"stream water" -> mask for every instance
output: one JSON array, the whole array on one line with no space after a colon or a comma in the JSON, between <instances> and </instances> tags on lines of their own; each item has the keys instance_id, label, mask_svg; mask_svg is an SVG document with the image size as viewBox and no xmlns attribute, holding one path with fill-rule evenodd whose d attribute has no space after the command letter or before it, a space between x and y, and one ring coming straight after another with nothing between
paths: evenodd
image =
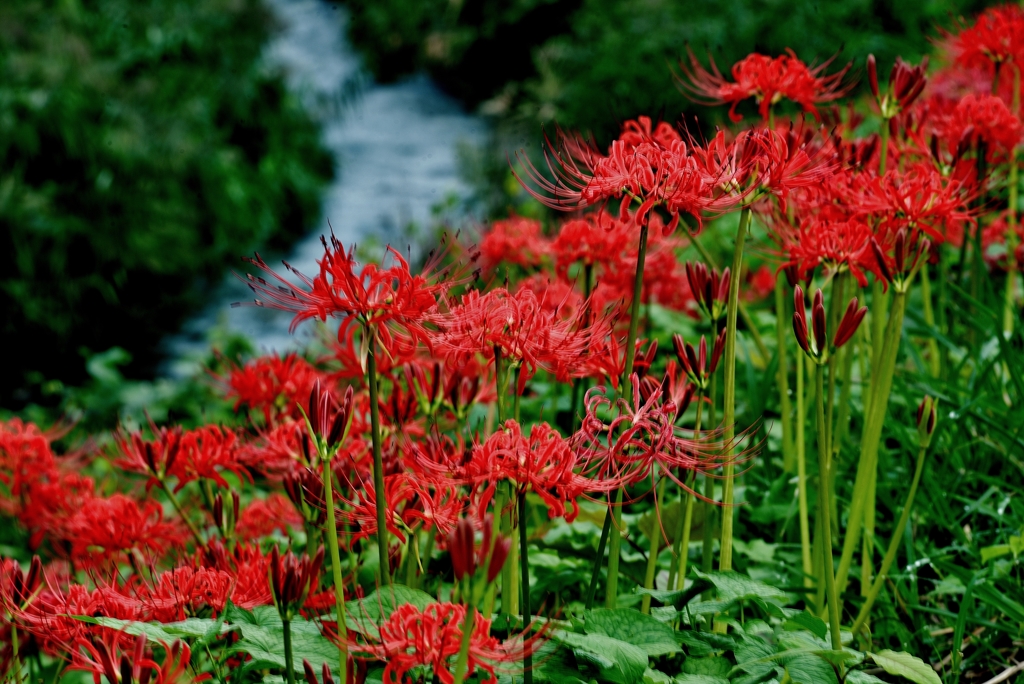
<instances>
[{"instance_id":1,"label":"stream water","mask_svg":"<svg viewBox=\"0 0 1024 684\"><path fill-rule=\"evenodd\" d=\"M321 224L283 257L301 272L312 275L323 250L319 237L333 233L346 246L373 238L375 242L405 248L404 228L411 222L423 226L430 220L431 208L451 194L467 191L457 172L456 144L482 142L486 129L483 121L465 112L457 102L440 91L426 76L419 75L394 84L376 84L364 70L359 57L346 42L344 9L318 0L266 0L283 28L268 48L267 59L285 69L290 85L309 99L309 105L323 110L323 142L335 156L339 170L335 181L324 192ZM283 312L248 306L232 308L230 303L252 301L252 291L231 274L211 293L208 305L185 325L180 333L165 341L164 375L178 376L192 372L208 347L208 332L215 327L246 335L260 351L282 351L299 347L310 329L304 326L292 336L288 331L291 316ZM281 259L266 260L277 269Z\"/></svg>"}]
</instances>

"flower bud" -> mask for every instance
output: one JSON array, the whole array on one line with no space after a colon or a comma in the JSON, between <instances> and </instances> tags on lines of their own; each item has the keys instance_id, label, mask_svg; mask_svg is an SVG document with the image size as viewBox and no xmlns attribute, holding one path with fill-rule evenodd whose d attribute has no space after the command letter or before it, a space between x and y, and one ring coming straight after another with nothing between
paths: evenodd
<instances>
[{"instance_id":1,"label":"flower bud","mask_svg":"<svg viewBox=\"0 0 1024 684\"><path fill-rule=\"evenodd\" d=\"M449 535L448 542L448 549L451 557L455 578L459 581L474 574L476 569L473 526L469 519L461 518Z\"/></svg>"},{"instance_id":2,"label":"flower bud","mask_svg":"<svg viewBox=\"0 0 1024 684\"><path fill-rule=\"evenodd\" d=\"M931 438L934 433L937 421L937 406L938 400L926 395L919 405L917 412L917 425L919 440L919 446L926 449L930 444Z\"/></svg>"},{"instance_id":3,"label":"flower bud","mask_svg":"<svg viewBox=\"0 0 1024 684\"><path fill-rule=\"evenodd\" d=\"M867 69L869 84L872 93L876 100L880 100L876 60L874 54L869 54L867 58Z\"/></svg>"},{"instance_id":4,"label":"flower bud","mask_svg":"<svg viewBox=\"0 0 1024 684\"><path fill-rule=\"evenodd\" d=\"M511 549L511 539L507 537L503 537L499 536L495 541L494 546L488 566L486 578L488 584L493 583L500 573L507 559Z\"/></svg>"},{"instance_id":5,"label":"flower bud","mask_svg":"<svg viewBox=\"0 0 1024 684\"><path fill-rule=\"evenodd\" d=\"M858 300L855 296L849 303L847 308L837 328L835 336L834 344L837 349L840 348L848 342L856 332L867 312L867 307L862 307L858 309Z\"/></svg>"},{"instance_id":6,"label":"flower bud","mask_svg":"<svg viewBox=\"0 0 1024 684\"><path fill-rule=\"evenodd\" d=\"M826 315L823 303L823 296L822 291L818 289L815 295L812 306L812 324L817 352L820 357L827 349L827 326Z\"/></svg>"}]
</instances>

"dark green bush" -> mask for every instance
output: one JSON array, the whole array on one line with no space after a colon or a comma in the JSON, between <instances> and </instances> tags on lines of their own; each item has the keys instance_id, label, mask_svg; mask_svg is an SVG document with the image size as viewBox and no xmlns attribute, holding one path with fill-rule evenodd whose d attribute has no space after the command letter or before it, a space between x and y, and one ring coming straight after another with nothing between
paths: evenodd
<instances>
[{"instance_id":1,"label":"dark green bush","mask_svg":"<svg viewBox=\"0 0 1024 684\"><path fill-rule=\"evenodd\" d=\"M5 359L0 371L0 404L17 405L28 398L26 378L57 378L74 382L86 375L81 350L101 351L116 345L128 348L135 360L128 372L138 373L154 362L154 343L175 328L229 263L258 246L280 246L309 227L319 217L319 188L333 173L333 161L320 145L318 124L260 58L273 25L260 0L60 0L8 0L0 4L0 290L0 317Z\"/></svg>"}]
</instances>

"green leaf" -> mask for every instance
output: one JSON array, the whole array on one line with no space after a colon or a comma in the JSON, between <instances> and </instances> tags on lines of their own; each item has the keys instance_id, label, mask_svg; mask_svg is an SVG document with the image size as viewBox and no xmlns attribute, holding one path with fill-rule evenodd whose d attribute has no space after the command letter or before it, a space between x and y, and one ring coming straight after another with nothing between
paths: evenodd
<instances>
[{"instance_id":1,"label":"green leaf","mask_svg":"<svg viewBox=\"0 0 1024 684\"><path fill-rule=\"evenodd\" d=\"M184 621L171 623L150 623L103 617L76 616L78 620L118 630L134 636L144 634L148 639L169 644L175 641L186 638L201 638L209 636L211 631L215 630L217 635L226 634L235 628L224 624L217 620L198 618L189 618Z\"/></svg>"},{"instance_id":2,"label":"green leaf","mask_svg":"<svg viewBox=\"0 0 1024 684\"><path fill-rule=\"evenodd\" d=\"M682 671L687 674L709 676L726 678L732 667L730 661L723 657L714 656L716 657L698 658L689 658L683 662Z\"/></svg>"},{"instance_id":3,"label":"green leaf","mask_svg":"<svg viewBox=\"0 0 1024 684\"><path fill-rule=\"evenodd\" d=\"M735 645L735 637L731 635L720 634L709 631L696 631L688 630L677 633L677 637L682 644L686 646L688 654L695 657L709 655L718 651L731 650Z\"/></svg>"},{"instance_id":4,"label":"green leaf","mask_svg":"<svg viewBox=\"0 0 1024 684\"><path fill-rule=\"evenodd\" d=\"M571 648L579 664L593 670L598 678L616 684L640 684L649 664L647 654L638 647L608 636L597 634L581 634L559 631L554 633L553 638Z\"/></svg>"},{"instance_id":5,"label":"green leaf","mask_svg":"<svg viewBox=\"0 0 1024 684\"><path fill-rule=\"evenodd\" d=\"M882 680L875 676L859 670L852 670L847 673L845 679L846 684L887 684Z\"/></svg>"},{"instance_id":6,"label":"green leaf","mask_svg":"<svg viewBox=\"0 0 1024 684\"><path fill-rule=\"evenodd\" d=\"M877 653L868 653L869 657L889 674L898 675L918 684L942 684L936 672L924 661L906 652L895 652L888 649Z\"/></svg>"},{"instance_id":7,"label":"green leaf","mask_svg":"<svg viewBox=\"0 0 1024 684\"><path fill-rule=\"evenodd\" d=\"M787 600L787 594L782 590L733 571L704 573L693 567L692 572L697 577L711 582L717 590L719 598L725 600L747 599L758 598L763 600L772 599Z\"/></svg>"},{"instance_id":8,"label":"green leaf","mask_svg":"<svg viewBox=\"0 0 1024 684\"><path fill-rule=\"evenodd\" d=\"M422 591L398 584L394 584L379 589L359 601L351 601L346 604L346 624L349 629L365 635L376 636L379 624L388 619L397 607L410 603L421 610L436 602L434 598Z\"/></svg>"},{"instance_id":9,"label":"green leaf","mask_svg":"<svg viewBox=\"0 0 1024 684\"><path fill-rule=\"evenodd\" d=\"M796 655L785 660L785 669L794 684L838 684L838 679L832 665L821 658L809 655Z\"/></svg>"},{"instance_id":10,"label":"green leaf","mask_svg":"<svg viewBox=\"0 0 1024 684\"><path fill-rule=\"evenodd\" d=\"M622 609L596 609L587 613L585 627L587 634L602 634L639 647L649 656L653 657L678 652L679 646L672 628L652 617L634 610Z\"/></svg>"},{"instance_id":11,"label":"green leaf","mask_svg":"<svg viewBox=\"0 0 1024 684\"><path fill-rule=\"evenodd\" d=\"M825 639L828 632L828 628L825 622L819 618L806 612L800 612L787 620L783 625L783 629L792 631L799 630L808 630L820 639Z\"/></svg>"},{"instance_id":12,"label":"green leaf","mask_svg":"<svg viewBox=\"0 0 1024 684\"><path fill-rule=\"evenodd\" d=\"M1012 550L1010 544L1002 544L985 547L981 549L981 559L982 563L987 563L994 559L1011 553Z\"/></svg>"},{"instance_id":13,"label":"green leaf","mask_svg":"<svg viewBox=\"0 0 1024 684\"><path fill-rule=\"evenodd\" d=\"M724 677L700 674L680 674L674 679L679 684L729 684L728 678Z\"/></svg>"},{"instance_id":14,"label":"green leaf","mask_svg":"<svg viewBox=\"0 0 1024 684\"><path fill-rule=\"evenodd\" d=\"M562 684L587 684L585 679L582 679L571 650L561 644L549 640L534 653L534 681L539 683ZM521 677L516 677L517 681L521 681Z\"/></svg>"},{"instance_id":15,"label":"green leaf","mask_svg":"<svg viewBox=\"0 0 1024 684\"><path fill-rule=\"evenodd\" d=\"M226 619L229 623L241 625L242 624L262 626L267 627L282 628L282 622L279 614L277 610L274 606L257 606L250 610L243 609L231 604L226 611Z\"/></svg>"},{"instance_id":16,"label":"green leaf","mask_svg":"<svg viewBox=\"0 0 1024 684\"><path fill-rule=\"evenodd\" d=\"M643 680L644 684L675 684L675 680L670 676L658 670L647 669L643 675Z\"/></svg>"},{"instance_id":17,"label":"green leaf","mask_svg":"<svg viewBox=\"0 0 1024 684\"><path fill-rule=\"evenodd\" d=\"M245 652L253 659L244 665L243 671L248 671L270 667L281 669L286 666L283 643L284 637L283 627L263 626L243 623L240 627L243 637L232 648L232 652ZM339 662L339 650L337 646L321 635L317 624L302 620L295 620L291 625L291 630L293 657L293 671L303 673L303 660L308 660L318 673L325 663L335 671Z\"/></svg>"},{"instance_id":18,"label":"green leaf","mask_svg":"<svg viewBox=\"0 0 1024 684\"><path fill-rule=\"evenodd\" d=\"M715 586L707 580L697 579L687 588L683 590L663 590L649 589L638 587L636 593L642 595L650 595L655 600L665 605L674 607L678 610L682 610L685 607L695 598L703 592Z\"/></svg>"},{"instance_id":19,"label":"green leaf","mask_svg":"<svg viewBox=\"0 0 1024 684\"><path fill-rule=\"evenodd\" d=\"M779 670L772 661L776 656L775 648L761 638L743 635L740 642L736 647L734 651L736 662L735 670L739 670L758 678L766 678Z\"/></svg>"}]
</instances>

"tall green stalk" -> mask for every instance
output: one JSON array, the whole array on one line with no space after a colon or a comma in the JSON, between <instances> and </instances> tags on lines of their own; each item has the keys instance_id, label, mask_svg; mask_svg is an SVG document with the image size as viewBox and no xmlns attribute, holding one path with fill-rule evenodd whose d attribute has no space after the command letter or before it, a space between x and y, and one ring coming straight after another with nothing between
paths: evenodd
<instances>
[{"instance_id":1,"label":"tall green stalk","mask_svg":"<svg viewBox=\"0 0 1024 684\"><path fill-rule=\"evenodd\" d=\"M684 588L687 569L695 496L684 487L680 489L680 504L683 509L683 515L679 516L680 521L675 532L672 559L667 589L672 589L674 585L678 589ZM695 438L700 439L703 398L703 391L698 391L696 398L696 414L694 428ZM696 470L684 476L684 483L691 488L696 485ZM704 534L710 538L710 531L705 525ZM678 577L678 583L673 581Z\"/></svg>"},{"instance_id":2,"label":"tall green stalk","mask_svg":"<svg viewBox=\"0 0 1024 684\"><path fill-rule=\"evenodd\" d=\"M628 404L633 401L631 377L635 360L635 349L639 323L641 299L648 238L648 224L641 225L631 305L629 326L626 341L624 372L621 380L622 395ZM621 489L615 492L614 500L610 514L615 516L609 532L609 544L608 575L606 585L605 601L606 607L613 609L617 607L618 585L618 571L620 559L622 514L621 507L622 494Z\"/></svg>"},{"instance_id":3,"label":"tall green stalk","mask_svg":"<svg viewBox=\"0 0 1024 684\"><path fill-rule=\"evenodd\" d=\"M522 617L524 630L528 630L532 618L530 592L527 525L523 518L526 510L526 494L524 490L519 493L518 499L519 517L519 537L521 552L521 571ZM532 684L532 654L529 648L528 639L524 639L525 652L524 657L524 684Z\"/></svg>"},{"instance_id":4,"label":"tall green stalk","mask_svg":"<svg viewBox=\"0 0 1024 684\"><path fill-rule=\"evenodd\" d=\"M907 524L921 476L928 446L921 446L917 456L914 475L907 498L878 573L866 595L866 598L853 624L852 631L856 635L864 625L879 594L888 572L894 561Z\"/></svg>"},{"instance_id":5,"label":"tall green stalk","mask_svg":"<svg viewBox=\"0 0 1024 684\"><path fill-rule=\"evenodd\" d=\"M460 650L458 655L454 672L453 684L463 684L468 665L468 658L475 622L476 607L468 601L466 607L466 612L462 626L462 638L460 644Z\"/></svg>"},{"instance_id":6,"label":"tall green stalk","mask_svg":"<svg viewBox=\"0 0 1024 684\"><path fill-rule=\"evenodd\" d=\"M375 340L371 338L368 348L367 363L367 381L369 392L373 462L373 475L376 498L377 537L380 568L379 574L381 585L386 586L390 584L389 552L389 537L387 527L387 504L383 474L381 437L378 398L378 381L375 354Z\"/></svg>"},{"instance_id":7,"label":"tall green stalk","mask_svg":"<svg viewBox=\"0 0 1024 684\"><path fill-rule=\"evenodd\" d=\"M287 684L295 684L293 661L293 653L291 633L290 620L282 620L282 628L285 663L285 677Z\"/></svg>"},{"instance_id":8,"label":"tall green stalk","mask_svg":"<svg viewBox=\"0 0 1024 684\"><path fill-rule=\"evenodd\" d=\"M715 480L705 473L704 482L704 495L706 500L702 503L704 511L701 570L706 573L713 570L713 551L715 516L718 508L712 503L715 493ZM709 423L714 426L717 400L717 374L713 374L710 379L709 386ZM706 600L710 596L710 592L705 592L703 596Z\"/></svg>"},{"instance_id":9,"label":"tall green stalk","mask_svg":"<svg viewBox=\"0 0 1024 684\"><path fill-rule=\"evenodd\" d=\"M875 499L869 499L872 489L872 480L876 474L878 452L894 375L906 304L907 292L902 289L896 289L878 358L880 363L872 366L873 380L862 434L860 455L840 562L836 574L837 589L841 593L845 590L854 552L858 545L865 518L865 507L875 507Z\"/></svg>"},{"instance_id":10,"label":"tall green stalk","mask_svg":"<svg viewBox=\"0 0 1024 684\"><path fill-rule=\"evenodd\" d=\"M656 485L656 474L652 472L652 489L656 492L655 515L651 516L650 543L650 550L648 556L644 584L644 589L653 589L655 576L657 571L657 564L662 536L662 529L660 518L664 503L664 496L667 478L663 476ZM645 594L641 603L641 613L649 615L652 598L650 594Z\"/></svg>"},{"instance_id":11,"label":"tall green stalk","mask_svg":"<svg viewBox=\"0 0 1024 684\"><path fill-rule=\"evenodd\" d=\"M789 333L784 278L778 277L775 284L775 300L778 368L777 373L777 386L779 395L780 417L782 436L783 468L785 472L792 472L796 466L792 430L791 402L789 395L789 376L787 358L787 343Z\"/></svg>"},{"instance_id":12,"label":"tall green stalk","mask_svg":"<svg viewBox=\"0 0 1024 684\"><path fill-rule=\"evenodd\" d=\"M321 454L324 473L324 499L327 516L327 530L328 552L330 556L335 597L339 644L339 669L342 681L347 681L347 628L345 617L344 581L341 566L339 546L333 497L333 472L328 458L324 458L325 454Z\"/></svg>"},{"instance_id":13,"label":"tall green stalk","mask_svg":"<svg viewBox=\"0 0 1024 684\"><path fill-rule=\"evenodd\" d=\"M743 262L743 250L751 213L749 207L744 207L741 211L736 238L727 304L727 316L726 339L723 362L724 366L724 439L725 447L731 456L735 434L736 354L737 321L739 292ZM723 475L724 479L722 517L722 531L719 568L724 571L732 570L734 503L733 479L735 472L735 464L727 458Z\"/></svg>"},{"instance_id":14,"label":"tall green stalk","mask_svg":"<svg viewBox=\"0 0 1024 684\"><path fill-rule=\"evenodd\" d=\"M828 442L824 395L824 364L818 363L815 370L815 389L816 417L818 448L819 476L818 512L821 520L820 529L822 537L822 573L827 593L828 611L831 635L832 650L841 650L840 615L832 550L831 508L830 479L829 471L830 447Z\"/></svg>"},{"instance_id":15,"label":"tall green stalk","mask_svg":"<svg viewBox=\"0 0 1024 684\"><path fill-rule=\"evenodd\" d=\"M814 572L811 542L808 499L807 494L806 439L805 435L806 421L805 359L798 354L796 361L796 431L795 438L796 446L798 503L799 524L801 543L801 560L804 579L804 587L811 590Z\"/></svg>"},{"instance_id":16,"label":"tall green stalk","mask_svg":"<svg viewBox=\"0 0 1024 684\"><path fill-rule=\"evenodd\" d=\"M14 680L15 684L22 684L22 665L19 652L19 644L17 628L12 614L10 623L11 627L12 661L11 666L14 672Z\"/></svg>"},{"instance_id":17,"label":"tall green stalk","mask_svg":"<svg viewBox=\"0 0 1024 684\"><path fill-rule=\"evenodd\" d=\"M1006 239L1007 253L1007 272L1004 296L1003 332L1008 337L1012 334L1014 326L1017 271L1016 257L1017 235L1017 223L1019 171L1016 146L1010 152L1008 183L1008 227ZM1013 85L1013 107L1011 111L1020 112L1020 106L1021 74L1019 65L1015 65L1013 71L1014 76Z\"/></svg>"}]
</instances>

